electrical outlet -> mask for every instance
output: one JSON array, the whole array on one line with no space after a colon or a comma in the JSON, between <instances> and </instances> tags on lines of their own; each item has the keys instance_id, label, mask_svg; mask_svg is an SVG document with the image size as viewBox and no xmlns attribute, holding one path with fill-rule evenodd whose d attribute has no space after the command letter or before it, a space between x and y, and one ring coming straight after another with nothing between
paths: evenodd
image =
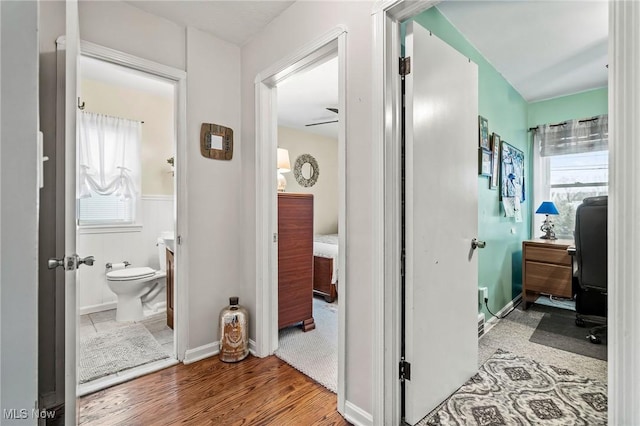
<instances>
[{"instance_id":1,"label":"electrical outlet","mask_svg":"<svg viewBox=\"0 0 640 426\"><path fill-rule=\"evenodd\" d=\"M478 290L479 303L484 306L484 302L487 298L488 300L488 287L479 287Z\"/></svg>"}]
</instances>

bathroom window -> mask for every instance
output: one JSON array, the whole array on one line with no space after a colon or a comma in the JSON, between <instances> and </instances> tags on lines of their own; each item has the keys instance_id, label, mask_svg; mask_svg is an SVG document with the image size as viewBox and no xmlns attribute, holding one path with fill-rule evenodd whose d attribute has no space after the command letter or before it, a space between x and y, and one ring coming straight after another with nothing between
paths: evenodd
<instances>
[{"instance_id":1,"label":"bathroom window","mask_svg":"<svg viewBox=\"0 0 640 426\"><path fill-rule=\"evenodd\" d=\"M77 205L77 217L79 226L114 226L135 224L140 197L140 186L141 164L140 160L141 122L82 111L79 118Z\"/></svg>"}]
</instances>

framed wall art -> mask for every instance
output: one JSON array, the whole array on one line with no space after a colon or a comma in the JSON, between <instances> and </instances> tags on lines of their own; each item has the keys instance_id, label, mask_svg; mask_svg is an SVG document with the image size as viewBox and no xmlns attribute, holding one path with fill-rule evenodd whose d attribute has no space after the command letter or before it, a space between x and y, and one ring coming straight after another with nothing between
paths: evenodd
<instances>
[{"instance_id":1,"label":"framed wall art","mask_svg":"<svg viewBox=\"0 0 640 426\"><path fill-rule=\"evenodd\" d=\"M488 120L482 116L478 116L479 124L479 147L483 149L488 151L490 150L489 139L488 124Z\"/></svg>"},{"instance_id":2,"label":"framed wall art","mask_svg":"<svg viewBox=\"0 0 640 426\"><path fill-rule=\"evenodd\" d=\"M501 139L499 135L494 132L491 137L492 167L491 177L489 185L490 189L495 189L498 187L499 177L500 155L500 143Z\"/></svg>"},{"instance_id":3,"label":"framed wall art","mask_svg":"<svg viewBox=\"0 0 640 426\"><path fill-rule=\"evenodd\" d=\"M501 146L500 185L500 193L501 199L508 198L518 199L520 203L524 202L525 198L524 171L524 153L520 150L511 145L505 141L501 141Z\"/></svg>"},{"instance_id":4,"label":"framed wall art","mask_svg":"<svg viewBox=\"0 0 640 426\"><path fill-rule=\"evenodd\" d=\"M492 165L491 152L480 148L478 149L479 155L479 175L491 177L492 169Z\"/></svg>"}]
</instances>

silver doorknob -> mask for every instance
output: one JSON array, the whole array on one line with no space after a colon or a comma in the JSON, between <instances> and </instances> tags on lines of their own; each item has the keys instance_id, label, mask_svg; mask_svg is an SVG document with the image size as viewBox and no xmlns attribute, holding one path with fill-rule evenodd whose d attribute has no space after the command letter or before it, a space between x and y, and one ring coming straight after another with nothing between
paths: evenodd
<instances>
[{"instance_id":1,"label":"silver doorknob","mask_svg":"<svg viewBox=\"0 0 640 426\"><path fill-rule=\"evenodd\" d=\"M485 248L486 244L486 243L487 242L478 240L475 238L473 238L471 244L472 249L483 248Z\"/></svg>"},{"instance_id":2,"label":"silver doorknob","mask_svg":"<svg viewBox=\"0 0 640 426\"><path fill-rule=\"evenodd\" d=\"M81 266L79 265L84 264L88 266L93 266L94 262L95 261L94 256L88 256L84 258L78 258L78 266Z\"/></svg>"},{"instance_id":3,"label":"silver doorknob","mask_svg":"<svg viewBox=\"0 0 640 426\"><path fill-rule=\"evenodd\" d=\"M48 269L54 269L58 267L64 267L64 258L56 259L58 258L49 258L47 263Z\"/></svg>"}]
</instances>

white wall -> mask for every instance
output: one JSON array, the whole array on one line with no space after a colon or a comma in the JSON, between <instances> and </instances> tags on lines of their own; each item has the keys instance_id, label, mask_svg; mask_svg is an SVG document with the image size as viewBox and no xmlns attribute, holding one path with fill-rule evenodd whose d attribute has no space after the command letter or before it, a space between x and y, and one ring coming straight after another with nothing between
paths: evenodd
<instances>
[{"instance_id":1,"label":"white wall","mask_svg":"<svg viewBox=\"0 0 640 426\"><path fill-rule=\"evenodd\" d=\"M347 347L346 370L346 400L367 412L372 413L372 305L371 292L372 272L372 210L373 205L371 137L373 124L371 120L372 74L372 2L296 2L270 23L265 29L242 48L242 114L243 144L242 148L243 180L243 220L246 257L255 254L255 172L256 168L255 147L255 105L254 82L256 75L291 54L302 46L341 24L347 27L347 75L346 148L347 236L346 334ZM246 302L251 313L255 313L255 290L256 274L255 265L247 261L244 279L245 293L254 297Z\"/></svg>"},{"instance_id":2,"label":"white wall","mask_svg":"<svg viewBox=\"0 0 640 426\"><path fill-rule=\"evenodd\" d=\"M289 153L292 171L284 174L287 183L285 192L300 193L314 193L314 234L333 234L338 233L338 140L323 136L283 126L278 126L278 147L287 149ZM316 184L311 187L303 187L296 181L293 169L297 157L303 154L311 154L318 162L319 174Z\"/></svg>"},{"instance_id":3,"label":"white wall","mask_svg":"<svg viewBox=\"0 0 640 426\"><path fill-rule=\"evenodd\" d=\"M167 20L148 13L121 1L79 1L80 25L80 39L89 41L153 61L184 70L186 62L185 57L185 28Z\"/></svg>"},{"instance_id":4,"label":"white wall","mask_svg":"<svg viewBox=\"0 0 640 426\"><path fill-rule=\"evenodd\" d=\"M0 90L2 94L0 101L0 234L2 238L0 244L0 329L0 408L3 425L20 424L37 424L37 419L31 415L38 397L38 329L37 314L38 292L37 234L38 230L38 194L36 160L36 149L38 125L38 6L36 2L0 2L1 77ZM4 410L18 410L15 419L4 417Z\"/></svg>"},{"instance_id":5,"label":"white wall","mask_svg":"<svg viewBox=\"0 0 640 426\"><path fill-rule=\"evenodd\" d=\"M187 116L188 142L187 165L189 230L184 242L189 246L188 270L189 280L189 348L195 348L218 340L217 324L220 310L227 305L229 296L239 296L241 305L245 299L239 292L243 277L242 272L253 259L242 251L242 230L245 225L241 219L241 187L236 183L241 181L242 172L241 153L244 140L241 136L240 119L240 48L190 27L187 31L187 49L188 97ZM214 160L202 157L199 146L201 123L214 123L232 128L234 132L234 148L233 159L229 161Z\"/></svg>"},{"instance_id":6,"label":"white wall","mask_svg":"<svg viewBox=\"0 0 640 426\"><path fill-rule=\"evenodd\" d=\"M131 263L131 267L138 267L147 266L157 270L160 268L156 243L162 231L171 231L173 227L173 196L146 196L142 195L142 229L128 232L117 232L85 233L81 230L77 237L77 252L86 255L94 255L96 264L91 268L78 268L78 303L81 314L114 308L117 297L109 288L106 279L106 263L118 263L126 260ZM166 300L165 292L161 292L150 304L154 304ZM164 256L162 265L164 268Z\"/></svg>"}]
</instances>

